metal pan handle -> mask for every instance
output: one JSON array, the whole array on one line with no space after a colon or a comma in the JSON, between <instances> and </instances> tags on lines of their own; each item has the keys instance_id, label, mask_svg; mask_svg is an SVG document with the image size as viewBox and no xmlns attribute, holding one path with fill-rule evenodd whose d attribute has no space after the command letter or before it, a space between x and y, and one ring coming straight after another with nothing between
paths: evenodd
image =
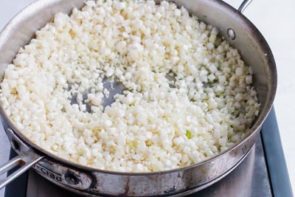
<instances>
[{"instance_id":1,"label":"metal pan handle","mask_svg":"<svg viewBox=\"0 0 295 197\"><path fill-rule=\"evenodd\" d=\"M242 13L248 6L249 5L251 4L252 0L243 0L243 1L240 6L239 5L238 11Z\"/></svg>"},{"instance_id":2,"label":"metal pan handle","mask_svg":"<svg viewBox=\"0 0 295 197\"><path fill-rule=\"evenodd\" d=\"M23 153L9 161L5 164L1 166L0 167L0 175L1 175L18 166L20 166L21 167L6 178L2 180L0 180L0 189L1 189L18 177L30 168L36 163L40 161L43 157L44 156L39 156L35 154L30 151L26 151L28 152Z\"/></svg>"}]
</instances>

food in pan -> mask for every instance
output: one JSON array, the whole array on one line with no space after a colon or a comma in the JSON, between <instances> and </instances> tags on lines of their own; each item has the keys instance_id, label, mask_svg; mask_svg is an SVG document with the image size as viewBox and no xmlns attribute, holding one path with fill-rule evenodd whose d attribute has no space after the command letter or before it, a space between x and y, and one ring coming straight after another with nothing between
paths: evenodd
<instances>
[{"instance_id":1,"label":"food in pan","mask_svg":"<svg viewBox=\"0 0 295 197\"><path fill-rule=\"evenodd\" d=\"M1 86L1 101L6 114L21 132L34 143L59 157L84 165L104 170L128 172L151 172L168 170L188 166L202 161L220 153L242 140L260 110L257 96L252 84L252 72L250 67L245 64L238 52L219 34L217 29L200 21L194 16L190 16L187 10L165 1L157 5L154 1L134 0L123 1L115 0L87 1L81 10L73 9L70 16L59 12L44 28L36 32L36 36L27 45L20 49L13 62L7 67ZM123 90L112 98L114 86L120 86ZM105 105L106 98L113 99L112 103Z\"/></svg>"}]
</instances>

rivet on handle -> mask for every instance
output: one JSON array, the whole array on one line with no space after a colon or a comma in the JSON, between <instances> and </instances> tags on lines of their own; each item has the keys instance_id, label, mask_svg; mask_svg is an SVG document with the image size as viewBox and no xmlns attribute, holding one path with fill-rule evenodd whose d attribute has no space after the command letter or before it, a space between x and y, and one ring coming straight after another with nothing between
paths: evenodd
<instances>
[{"instance_id":1,"label":"rivet on handle","mask_svg":"<svg viewBox=\"0 0 295 197\"><path fill-rule=\"evenodd\" d=\"M235 40L236 37L236 33L235 32L232 28L228 28L227 31L227 35L231 40Z\"/></svg>"}]
</instances>

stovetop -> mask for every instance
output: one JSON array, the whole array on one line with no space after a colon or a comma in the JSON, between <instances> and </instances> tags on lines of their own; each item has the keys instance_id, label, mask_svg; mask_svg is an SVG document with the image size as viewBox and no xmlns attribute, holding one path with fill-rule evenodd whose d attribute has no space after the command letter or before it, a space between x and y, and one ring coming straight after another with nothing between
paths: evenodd
<instances>
[{"instance_id":1,"label":"stovetop","mask_svg":"<svg viewBox=\"0 0 295 197\"><path fill-rule=\"evenodd\" d=\"M293 197L284 157L274 110L272 110L262 129L261 135L245 160L233 172L217 183L206 189L189 196L212 197L237 197L235 196L244 197L282 197ZM47 181L31 170L31 171L27 173L6 187L6 189L4 197L62 197L69 196L76 197L77 195L66 191ZM11 156L15 155L12 151Z\"/></svg>"}]
</instances>

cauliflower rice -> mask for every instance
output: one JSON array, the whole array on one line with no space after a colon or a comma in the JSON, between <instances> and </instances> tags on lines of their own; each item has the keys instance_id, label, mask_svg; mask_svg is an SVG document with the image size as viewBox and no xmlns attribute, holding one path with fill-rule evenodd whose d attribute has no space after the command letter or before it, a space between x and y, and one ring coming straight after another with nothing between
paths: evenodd
<instances>
[{"instance_id":1,"label":"cauliflower rice","mask_svg":"<svg viewBox=\"0 0 295 197\"><path fill-rule=\"evenodd\" d=\"M187 166L205 160L231 147L245 136L248 129L259 112L259 106L255 90L252 86L252 71L242 60L237 50L231 47L218 33L217 29L200 21L194 16L190 16L185 8L177 8L175 4L166 2L156 5L154 1L134 0L123 1L115 0L86 1L82 10L73 9L71 16L61 13L56 14L53 21L37 32L31 42L20 50L12 64L8 65L1 87L1 99L2 105L9 118L24 135L43 148L60 157L84 165L106 170L130 172L150 172L168 170ZM124 93L115 95L115 102L104 108L103 101L111 93L103 86L106 79L121 83L124 87Z\"/></svg>"}]
</instances>

